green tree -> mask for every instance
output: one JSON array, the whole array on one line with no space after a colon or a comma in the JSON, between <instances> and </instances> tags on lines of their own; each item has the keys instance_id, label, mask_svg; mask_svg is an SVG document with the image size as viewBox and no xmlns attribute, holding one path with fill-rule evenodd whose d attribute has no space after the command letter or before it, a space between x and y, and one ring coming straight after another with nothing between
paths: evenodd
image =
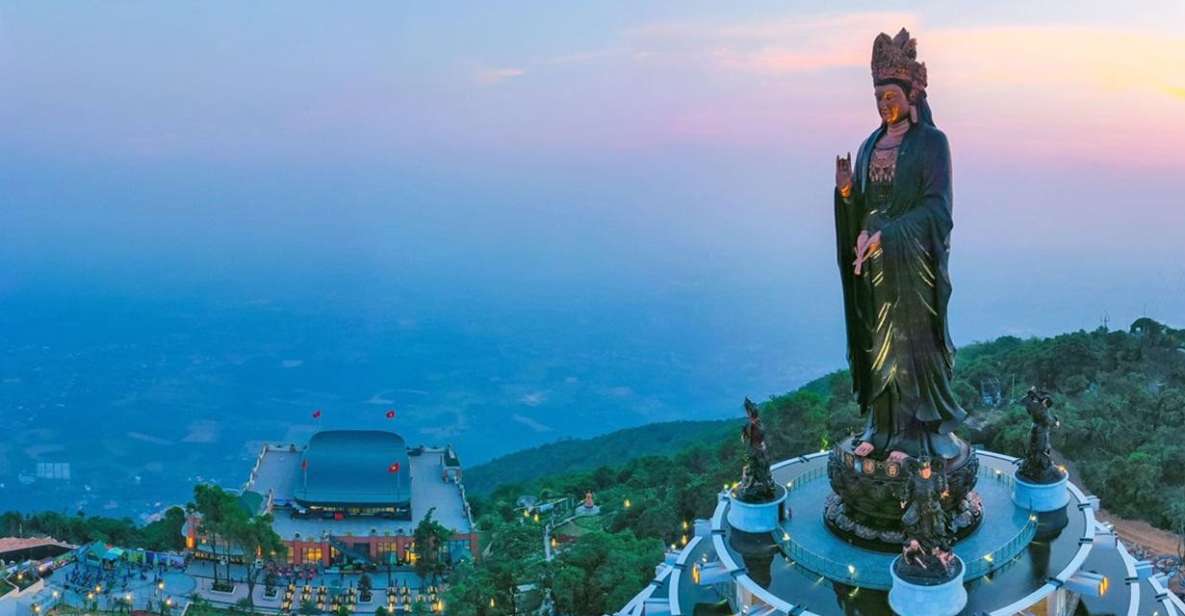
<instances>
[{"instance_id":1,"label":"green tree","mask_svg":"<svg viewBox=\"0 0 1185 616\"><path fill-rule=\"evenodd\" d=\"M142 534L143 538L142 545L134 546L159 551L183 550L185 546L182 531L185 521L185 512L182 508L174 506L169 508L161 519L150 523L144 527Z\"/></svg>"},{"instance_id":2,"label":"green tree","mask_svg":"<svg viewBox=\"0 0 1185 616\"><path fill-rule=\"evenodd\" d=\"M240 513L229 516L226 528L228 540L242 550L246 567L246 580L248 587L248 599L253 608L254 589L261 569L261 558L255 558L256 555L268 556L269 560L286 554L286 545L272 527L273 517L269 514L249 516L245 509L239 508Z\"/></svg>"},{"instance_id":3,"label":"green tree","mask_svg":"<svg viewBox=\"0 0 1185 616\"><path fill-rule=\"evenodd\" d=\"M229 556L230 548L230 533L237 520L243 513L236 497L218 486L210 484L199 484L194 486L194 499L192 507L201 517L201 528L207 536L215 559L213 568L215 585L219 583L218 571L219 543L223 548L222 555ZM227 561L227 578L229 579L230 565Z\"/></svg>"},{"instance_id":4,"label":"green tree","mask_svg":"<svg viewBox=\"0 0 1185 616\"><path fill-rule=\"evenodd\" d=\"M422 579L438 579L447 569L449 564L446 560L445 553L448 547L448 542L453 534L451 530L441 524L433 518L435 507L429 509L414 531L415 548L419 558L415 563L415 570Z\"/></svg>"},{"instance_id":5,"label":"green tree","mask_svg":"<svg viewBox=\"0 0 1185 616\"><path fill-rule=\"evenodd\" d=\"M558 609L564 613L580 616L598 616L616 611L653 578L655 564L661 560L664 546L655 539L638 539L631 533L607 533L598 531L583 535L560 555L552 579L552 588Z\"/></svg>"}]
</instances>

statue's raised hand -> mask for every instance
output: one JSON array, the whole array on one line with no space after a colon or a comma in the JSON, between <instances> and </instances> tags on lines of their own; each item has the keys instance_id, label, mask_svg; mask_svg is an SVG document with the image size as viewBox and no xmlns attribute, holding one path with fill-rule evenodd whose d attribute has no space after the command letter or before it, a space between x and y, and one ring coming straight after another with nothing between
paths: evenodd
<instances>
[{"instance_id":1,"label":"statue's raised hand","mask_svg":"<svg viewBox=\"0 0 1185 616\"><path fill-rule=\"evenodd\" d=\"M845 198L851 194L853 173L852 172L851 152L849 152L846 157L836 156L836 187Z\"/></svg>"}]
</instances>

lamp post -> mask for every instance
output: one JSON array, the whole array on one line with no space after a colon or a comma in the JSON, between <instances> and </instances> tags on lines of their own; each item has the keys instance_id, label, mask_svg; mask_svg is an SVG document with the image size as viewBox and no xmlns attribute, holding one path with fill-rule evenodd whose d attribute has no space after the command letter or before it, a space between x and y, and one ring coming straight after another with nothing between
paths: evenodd
<instances>
[{"instance_id":1,"label":"lamp post","mask_svg":"<svg viewBox=\"0 0 1185 616\"><path fill-rule=\"evenodd\" d=\"M165 584L163 580L160 580L155 586L155 597L159 605L162 616L165 616L165 601L164 592Z\"/></svg>"}]
</instances>

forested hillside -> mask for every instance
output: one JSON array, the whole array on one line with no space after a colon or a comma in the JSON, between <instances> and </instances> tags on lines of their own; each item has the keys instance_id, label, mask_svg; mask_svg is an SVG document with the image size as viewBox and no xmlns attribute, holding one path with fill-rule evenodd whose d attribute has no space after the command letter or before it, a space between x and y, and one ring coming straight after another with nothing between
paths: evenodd
<instances>
[{"instance_id":1,"label":"forested hillside","mask_svg":"<svg viewBox=\"0 0 1185 616\"><path fill-rule=\"evenodd\" d=\"M1031 422L1013 402L1032 385L1052 392L1062 425L1055 433L1055 447L1076 464L1081 480L1111 511L1179 531L1185 524L1185 333L1142 318L1127 331L1082 331L1045 339L1004 338L968 346L958 353L955 389L971 418L962 431L965 439L998 451L1021 456ZM496 614L488 605L508 605L497 589L540 580L552 589L561 612L590 615L611 612L649 581L662 546L684 542L690 521L710 515L721 487L738 479L742 462L738 433L744 417L738 399L736 420L713 427L715 433L670 456L647 455L581 472L564 472L557 450L522 452L515 464L551 469L555 474L525 483L503 485L475 503L491 554L479 565L458 571L450 595L454 609L467 614ZM863 425L850 395L850 378L839 371L787 395L773 397L761 405L773 461L824 448ZM518 496L577 496L593 491L602 509L601 530L581 535L550 564L542 560L542 528L514 508ZM602 437L598 446L626 457L640 433L659 438L663 429L657 425Z\"/></svg>"},{"instance_id":2,"label":"forested hillside","mask_svg":"<svg viewBox=\"0 0 1185 616\"><path fill-rule=\"evenodd\" d=\"M499 485L531 481L547 475L593 469L603 465L614 465L645 455L662 455L674 453L694 443L718 436L727 421L680 421L659 423L621 430L589 439L568 439L513 453L465 470L465 487L470 494L486 495Z\"/></svg>"},{"instance_id":3,"label":"forested hillside","mask_svg":"<svg viewBox=\"0 0 1185 616\"><path fill-rule=\"evenodd\" d=\"M1181 491L1185 478L1185 332L1147 319L1140 319L1126 331L1081 331L1048 338L1021 339L1009 336L959 349L954 387L970 417L962 436L991 449L1021 456L1030 424L1022 408L1011 403L1032 385L1053 392L1062 426L1054 435L1057 450L1075 461L1084 481L1105 500L1109 509L1128 517L1142 517L1161 527L1169 527L1168 504L1140 500L1140 493L1151 498L1163 482ZM466 484L472 493L487 495L499 484L504 494L541 477L543 486L575 473L602 467L622 467L633 459L668 453L684 453L695 444L711 449L732 438L744 421L739 399L736 420L654 424L611 433L594 439L563 441L512 454L467 471ZM789 433L805 428L794 441L806 449L790 450L785 455L817 450L825 438L836 439L861 426L847 392L848 378L843 370L808 384L791 394L767 400L767 422L785 422ZM790 404L811 398L835 416L825 422ZM1125 482L1108 482L1113 475L1139 479ZM821 431L825 423L833 430L829 434Z\"/></svg>"},{"instance_id":4,"label":"forested hillside","mask_svg":"<svg viewBox=\"0 0 1185 616\"><path fill-rule=\"evenodd\" d=\"M1101 499L1108 510L1126 517L1144 519L1156 526L1172 530L1185 516L1185 330L1175 330L1142 318L1127 332L1080 332L1043 340L1002 339L973 347L960 359L959 380L969 386L995 374L1021 384L1034 383L1055 393L1057 404L1055 411L1063 424L1054 434L1054 447L1075 464L1080 480ZM986 423L982 437L994 449L1017 455L1023 451L1030 423L1025 412L1012 406Z\"/></svg>"}]
</instances>

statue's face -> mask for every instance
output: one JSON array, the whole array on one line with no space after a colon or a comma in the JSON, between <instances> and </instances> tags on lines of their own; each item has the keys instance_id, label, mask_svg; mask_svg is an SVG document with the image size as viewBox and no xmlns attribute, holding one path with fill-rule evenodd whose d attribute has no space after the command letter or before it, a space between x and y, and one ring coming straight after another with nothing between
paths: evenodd
<instances>
[{"instance_id":1,"label":"statue's face","mask_svg":"<svg viewBox=\"0 0 1185 616\"><path fill-rule=\"evenodd\" d=\"M929 479L932 474L932 470L930 466L925 466L920 469L919 475L924 479Z\"/></svg>"},{"instance_id":2,"label":"statue's face","mask_svg":"<svg viewBox=\"0 0 1185 616\"><path fill-rule=\"evenodd\" d=\"M883 121L889 124L893 124L909 116L910 104L902 88L895 84L875 86L875 95L879 114Z\"/></svg>"}]
</instances>

